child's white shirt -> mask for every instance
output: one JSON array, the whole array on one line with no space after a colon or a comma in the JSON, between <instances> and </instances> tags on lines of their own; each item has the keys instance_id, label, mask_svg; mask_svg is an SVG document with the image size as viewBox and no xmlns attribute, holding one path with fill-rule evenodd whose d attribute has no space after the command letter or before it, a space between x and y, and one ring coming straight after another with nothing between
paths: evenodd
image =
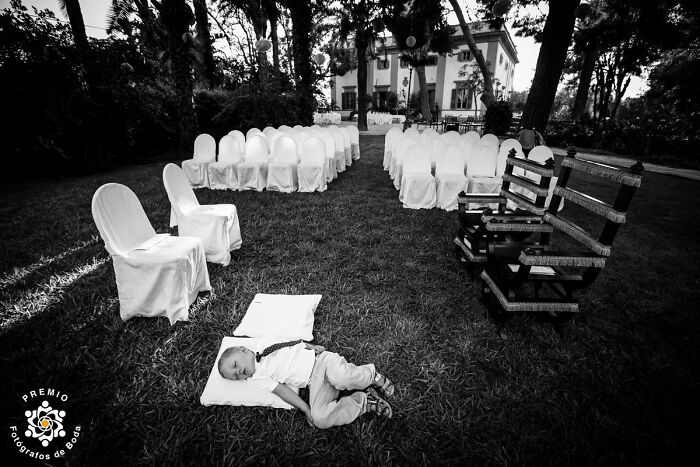
<instances>
[{"instance_id":1,"label":"child's white shirt","mask_svg":"<svg viewBox=\"0 0 700 467\"><path fill-rule=\"evenodd\" d=\"M264 390L272 392L278 384L285 384L292 387L302 388L308 385L315 362L315 352L311 349L307 349L305 343L301 342L293 346L280 349L262 358L260 362L255 362L255 372L247 381ZM273 341L269 345L277 343Z\"/></svg>"}]
</instances>

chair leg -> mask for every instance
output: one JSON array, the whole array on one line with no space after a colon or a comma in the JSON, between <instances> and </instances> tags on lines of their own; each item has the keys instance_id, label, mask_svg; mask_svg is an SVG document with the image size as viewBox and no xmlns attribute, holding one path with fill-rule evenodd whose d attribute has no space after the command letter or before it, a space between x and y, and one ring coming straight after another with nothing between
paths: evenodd
<instances>
[{"instance_id":1,"label":"chair leg","mask_svg":"<svg viewBox=\"0 0 700 467\"><path fill-rule=\"evenodd\" d=\"M486 304L487 312L487 318L490 316L496 326L497 333L503 340L508 339L505 329L506 324L512 319L513 314L506 311L502 308L499 302L486 283L482 282L482 301Z\"/></svg>"},{"instance_id":2,"label":"chair leg","mask_svg":"<svg viewBox=\"0 0 700 467\"><path fill-rule=\"evenodd\" d=\"M570 331L570 327L569 323L572 317L573 317L573 313L557 313L549 319L551 323L555 332L559 335L562 340L566 341L569 339Z\"/></svg>"}]
</instances>

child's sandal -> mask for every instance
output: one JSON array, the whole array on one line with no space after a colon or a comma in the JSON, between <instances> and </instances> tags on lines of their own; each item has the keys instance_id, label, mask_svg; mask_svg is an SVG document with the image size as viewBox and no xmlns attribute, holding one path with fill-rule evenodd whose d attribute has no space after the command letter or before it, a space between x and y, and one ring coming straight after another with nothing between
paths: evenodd
<instances>
[{"instance_id":1,"label":"child's sandal","mask_svg":"<svg viewBox=\"0 0 700 467\"><path fill-rule=\"evenodd\" d=\"M372 388L368 388L366 391L367 395L367 411L375 413L377 417L386 418L388 419L393 417L393 411L391 405L385 400L380 397L376 391Z\"/></svg>"},{"instance_id":2,"label":"child's sandal","mask_svg":"<svg viewBox=\"0 0 700 467\"><path fill-rule=\"evenodd\" d=\"M378 384L382 377L384 378L384 383L380 386L378 386L382 392L386 397L392 397L394 393L395 388L393 382L391 381L385 376L377 372L375 376L374 381L375 385L379 385Z\"/></svg>"}]
</instances>

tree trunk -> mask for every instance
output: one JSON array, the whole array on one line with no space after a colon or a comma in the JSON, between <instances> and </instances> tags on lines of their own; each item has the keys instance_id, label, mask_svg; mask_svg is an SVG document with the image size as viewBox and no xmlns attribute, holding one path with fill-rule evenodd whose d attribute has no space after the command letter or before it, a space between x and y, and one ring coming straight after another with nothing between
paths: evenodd
<instances>
[{"instance_id":1,"label":"tree trunk","mask_svg":"<svg viewBox=\"0 0 700 467\"><path fill-rule=\"evenodd\" d=\"M183 35L189 31L189 26L192 13L185 0L163 0L160 15L167 34L167 43L172 65L172 74L176 93L177 111L177 119L180 149L184 151L191 148L193 141L193 136L197 131L197 124L192 94L193 86L189 46L183 39Z\"/></svg>"},{"instance_id":2,"label":"tree trunk","mask_svg":"<svg viewBox=\"0 0 700 467\"><path fill-rule=\"evenodd\" d=\"M571 116L572 120L580 120L583 116L585 112L593 73L599 50L600 42L599 36L596 36L588 41L584 50L583 58L583 62L579 77L579 81Z\"/></svg>"},{"instance_id":3,"label":"tree trunk","mask_svg":"<svg viewBox=\"0 0 700 467\"><path fill-rule=\"evenodd\" d=\"M76 47L80 56L82 66L85 71L85 79L88 85L88 88L92 87L92 78L93 74L91 65L90 48L86 34L84 22L79 1L77 0L64 0L63 5L69 20Z\"/></svg>"},{"instance_id":4,"label":"tree trunk","mask_svg":"<svg viewBox=\"0 0 700 467\"><path fill-rule=\"evenodd\" d=\"M419 87L419 97L421 113L424 119L430 124L431 119L431 115L428 97L427 87L427 83L425 70L425 66L424 65L414 68L417 75Z\"/></svg>"},{"instance_id":5,"label":"tree trunk","mask_svg":"<svg viewBox=\"0 0 700 467\"><path fill-rule=\"evenodd\" d=\"M196 20L196 28L202 55L202 62L201 78L203 85L207 88L211 88L216 82L216 69L213 52L211 35L208 22L208 18L206 0L193 0L194 11Z\"/></svg>"},{"instance_id":6,"label":"tree trunk","mask_svg":"<svg viewBox=\"0 0 700 467\"><path fill-rule=\"evenodd\" d=\"M315 107L313 99L313 78L311 62L311 50L310 37L312 25L312 12L310 3L305 0L289 0L287 4L289 8L292 22L292 44L294 60L294 66L297 78L297 90L301 97L299 113L302 126L313 123L313 112Z\"/></svg>"},{"instance_id":7,"label":"tree trunk","mask_svg":"<svg viewBox=\"0 0 700 467\"><path fill-rule=\"evenodd\" d=\"M270 23L270 35L272 44L273 66L273 73L277 81L279 81L280 63L280 59L279 38L277 32L277 19L271 15L269 19Z\"/></svg>"},{"instance_id":8,"label":"tree trunk","mask_svg":"<svg viewBox=\"0 0 700 467\"><path fill-rule=\"evenodd\" d=\"M528 129L534 129L544 134L561 76L568 48L570 44L575 21L574 12L581 0L549 0L549 12L543 29L542 42L537 62L535 74L522 117L522 127Z\"/></svg>"},{"instance_id":9,"label":"tree trunk","mask_svg":"<svg viewBox=\"0 0 700 467\"><path fill-rule=\"evenodd\" d=\"M449 0L457 16L463 35L472 55L475 59L483 77L483 91L481 95L481 100L487 107L494 99L493 83L492 74L481 52L477 47L468 24L465 20L460 6L457 0Z\"/></svg>"},{"instance_id":10,"label":"tree trunk","mask_svg":"<svg viewBox=\"0 0 700 467\"><path fill-rule=\"evenodd\" d=\"M368 63L366 54L370 43L361 39L365 32L358 30L356 33L356 37L355 44L357 56L357 64L358 96L357 100L358 110L358 130L365 131L368 129L367 120L367 103L365 99L367 92L367 69Z\"/></svg>"}]
</instances>

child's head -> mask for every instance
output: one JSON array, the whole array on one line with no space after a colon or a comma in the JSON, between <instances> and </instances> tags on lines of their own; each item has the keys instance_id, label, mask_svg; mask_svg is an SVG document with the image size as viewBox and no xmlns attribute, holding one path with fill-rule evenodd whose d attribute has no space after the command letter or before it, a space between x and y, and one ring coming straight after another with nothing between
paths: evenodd
<instances>
[{"instance_id":1,"label":"child's head","mask_svg":"<svg viewBox=\"0 0 700 467\"><path fill-rule=\"evenodd\" d=\"M255 354L249 349L245 347L240 346L236 347L230 347L223 352L218 363L218 368L219 372L224 378L232 380L244 380L252 376L255 371Z\"/></svg>"}]
</instances>

